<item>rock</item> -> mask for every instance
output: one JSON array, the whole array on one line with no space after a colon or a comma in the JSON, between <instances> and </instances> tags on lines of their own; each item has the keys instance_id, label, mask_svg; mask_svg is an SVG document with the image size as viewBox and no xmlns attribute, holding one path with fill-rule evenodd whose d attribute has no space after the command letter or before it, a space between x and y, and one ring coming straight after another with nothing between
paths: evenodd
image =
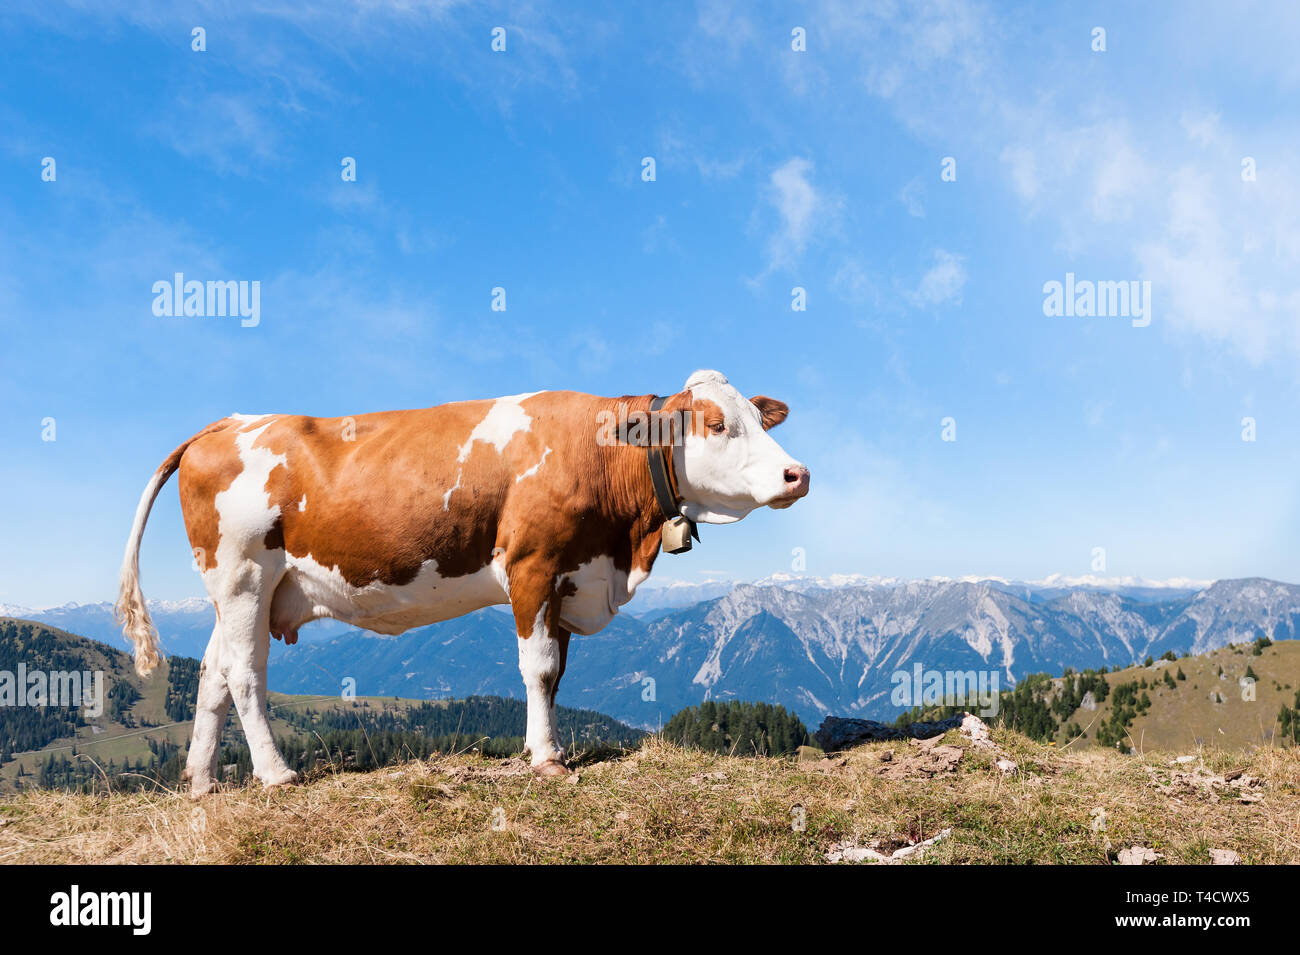
<instances>
[{"instance_id":1,"label":"rock","mask_svg":"<svg viewBox=\"0 0 1300 955\"><path fill-rule=\"evenodd\" d=\"M1004 775L1008 775L1017 771L1017 764L1013 761L1007 758L1002 758L997 760L996 765L997 769Z\"/></svg>"},{"instance_id":2,"label":"rock","mask_svg":"<svg viewBox=\"0 0 1300 955\"><path fill-rule=\"evenodd\" d=\"M829 752L845 749L865 742L925 738L939 736L952 729L960 728L967 714L962 714L948 719L931 722L919 722L900 727L875 721L831 716L826 717L814 735L823 750Z\"/></svg>"},{"instance_id":3,"label":"rock","mask_svg":"<svg viewBox=\"0 0 1300 955\"><path fill-rule=\"evenodd\" d=\"M1163 857L1150 848L1135 845L1127 849L1120 850L1118 857L1118 865L1142 865L1156 862Z\"/></svg>"},{"instance_id":4,"label":"rock","mask_svg":"<svg viewBox=\"0 0 1300 955\"><path fill-rule=\"evenodd\" d=\"M726 780L726 773L719 771L714 772L698 773L691 776L688 781L695 785L701 785L707 782L716 781L720 782Z\"/></svg>"},{"instance_id":5,"label":"rock","mask_svg":"<svg viewBox=\"0 0 1300 955\"><path fill-rule=\"evenodd\" d=\"M980 718L967 713L962 719L960 725L960 732L971 740L973 745L977 748L997 749L996 745L992 739L988 726Z\"/></svg>"},{"instance_id":6,"label":"rock","mask_svg":"<svg viewBox=\"0 0 1300 955\"><path fill-rule=\"evenodd\" d=\"M880 854L869 848L864 848L848 845L833 844L826 856L827 860L833 863L842 862L850 862L854 863L871 860L876 861L883 858Z\"/></svg>"},{"instance_id":7,"label":"rock","mask_svg":"<svg viewBox=\"0 0 1300 955\"><path fill-rule=\"evenodd\" d=\"M827 861L834 863L845 862L861 862L868 861L886 864L897 864L911 860L919 859L932 847L940 841L949 837L953 831L949 828L924 841L902 847L888 854L879 850L879 840L868 847L860 847L850 843L835 843L830 846L826 856Z\"/></svg>"},{"instance_id":8,"label":"rock","mask_svg":"<svg viewBox=\"0 0 1300 955\"><path fill-rule=\"evenodd\" d=\"M1185 764L1195 762L1197 757L1189 755L1185 755L1176 758L1171 764Z\"/></svg>"},{"instance_id":9,"label":"rock","mask_svg":"<svg viewBox=\"0 0 1300 955\"><path fill-rule=\"evenodd\" d=\"M1237 865L1241 864L1241 858L1235 851L1223 849L1215 849L1211 848L1209 852L1212 864L1217 865Z\"/></svg>"},{"instance_id":10,"label":"rock","mask_svg":"<svg viewBox=\"0 0 1300 955\"><path fill-rule=\"evenodd\" d=\"M579 781L581 777L581 774L577 772L573 772L565 779L566 785L576 785Z\"/></svg>"},{"instance_id":11,"label":"rock","mask_svg":"<svg viewBox=\"0 0 1300 955\"><path fill-rule=\"evenodd\" d=\"M812 764L814 768L823 773L830 773L839 772L843 770L848 766L848 761L847 757L838 757L834 758L826 757Z\"/></svg>"},{"instance_id":12,"label":"rock","mask_svg":"<svg viewBox=\"0 0 1300 955\"><path fill-rule=\"evenodd\" d=\"M1234 796L1243 802L1259 802L1264 797L1254 790L1262 787L1262 781L1241 770L1233 770L1224 775L1215 774L1198 765L1189 771L1171 770L1167 783L1160 780L1149 766L1147 771L1153 774L1153 782L1156 787L1170 796L1180 792L1192 792L1205 797L1217 803L1222 795Z\"/></svg>"},{"instance_id":13,"label":"rock","mask_svg":"<svg viewBox=\"0 0 1300 955\"><path fill-rule=\"evenodd\" d=\"M889 750L886 750L879 754L879 762L890 762L893 758L893 752Z\"/></svg>"},{"instance_id":14,"label":"rock","mask_svg":"<svg viewBox=\"0 0 1300 955\"><path fill-rule=\"evenodd\" d=\"M926 741L912 741L912 750L899 758L881 762L875 769L876 775L898 779L921 777L930 777L943 773L955 771L965 751L960 747L949 745L936 745L938 738Z\"/></svg>"}]
</instances>

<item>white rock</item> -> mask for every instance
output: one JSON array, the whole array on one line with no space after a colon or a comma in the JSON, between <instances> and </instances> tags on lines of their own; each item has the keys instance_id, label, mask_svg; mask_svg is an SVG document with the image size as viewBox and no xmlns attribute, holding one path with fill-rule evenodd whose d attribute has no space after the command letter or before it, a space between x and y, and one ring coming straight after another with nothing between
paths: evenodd
<instances>
[{"instance_id":1,"label":"white rock","mask_svg":"<svg viewBox=\"0 0 1300 955\"><path fill-rule=\"evenodd\" d=\"M1162 855L1149 848L1135 845L1129 848L1121 850L1118 855L1118 865L1141 865L1155 862L1160 859Z\"/></svg>"},{"instance_id":2,"label":"white rock","mask_svg":"<svg viewBox=\"0 0 1300 955\"><path fill-rule=\"evenodd\" d=\"M971 740L973 745L978 748L996 748L987 725L976 716L968 714L962 721L960 728L960 732Z\"/></svg>"}]
</instances>

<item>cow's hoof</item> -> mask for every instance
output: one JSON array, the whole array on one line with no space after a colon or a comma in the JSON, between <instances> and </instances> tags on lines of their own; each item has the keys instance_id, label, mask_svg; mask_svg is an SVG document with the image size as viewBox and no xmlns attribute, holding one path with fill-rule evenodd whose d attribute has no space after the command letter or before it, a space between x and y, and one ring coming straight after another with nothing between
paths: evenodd
<instances>
[{"instance_id":1,"label":"cow's hoof","mask_svg":"<svg viewBox=\"0 0 1300 955\"><path fill-rule=\"evenodd\" d=\"M532 766L533 772L542 777L561 776L568 776L571 772L560 760L552 759L536 765Z\"/></svg>"},{"instance_id":2,"label":"cow's hoof","mask_svg":"<svg viewBox=\"0 0 1300 955\"><path fill-rule=\"evenodd\" d=\"M189 793L190 799L197 800L216 791L218 787L216 781L206 774L196 775L187 770L182 775L189 779L191 784Z\"/></svg>"},{"instance_id":3,"label":"cow's hoof","mask_svg":"<svg viewBox=\"0 0 1300 955\"><path fill-rule=\"evenodd\" d=\"M270 789L278 787L289 786L296 784L299 777L296 771L286 769L280 773L273 775L263 780L264 789Z\"/></svg>"}]
</instances>

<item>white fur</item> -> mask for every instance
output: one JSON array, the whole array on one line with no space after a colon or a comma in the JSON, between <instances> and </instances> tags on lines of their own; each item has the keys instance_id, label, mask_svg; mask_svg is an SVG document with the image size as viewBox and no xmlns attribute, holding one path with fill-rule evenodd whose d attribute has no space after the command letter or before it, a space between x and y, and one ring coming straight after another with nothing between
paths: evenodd
<instances>
[{"instance_id":1,"label":"white fur","mask_svg":"<svg viewBox=\"0 0 1300 955\"><path fill-rule=\"evenodd\" d=\"M310 554L300 557L286 555L287 571L275 595L272 611L272 629L278 632L294 630L313 619L332 617L378 633L399 634L409 629L453 618L487 606L508 603L508 591L503 585L495 564L489 564L475 573L446 578L439 573L436 560L428 560L421 567L414 580L402 585L391 585L376 581L360 588L348 583L337 567L324 567Z\"/></svg>"},{"instance_id":2,"label":"white fur","mask_svg":"<svg viewBox=\"0 0 1300 955\"><path fill-rule=\"evenodd\" d=\"M577 592L564 598L561 610L561 624L574 633L589 635L596 633L611 621L621 606L630 600L636 585L629 586L629 575L617 569L612 558L608 556L598 556L583 564L575 571L565 574L563 578L575 584Z\"/></svg>"},{"instance_id":3,"label":"white fur","mask_svg":"<svg viewBox=\"0 0 1300 955\"><path fill-rule=\"evenodd\" d=\"M756 508L773 503L786 492L785 469L802 467L763 428L761 415L755 405L747 399L717 371L701 370L690 376L685 385L695 399L711 401L721 408L727 430L724 434L695 435L693 427L682 445L674 449L674 462L684 515L694 521L719 524L736 522Z\"/></svg>"},{"instance_id":4,"label":"white fur","mask_svg":"<svg viewBox=\"0 0 1300 955\"><path fill-rule=\"evenodd\" d=\"M551 452L551 448L547 446L544 451L541 458L538 463L527 469L522 473L516 476L515 483L517 484L526 478L535 475L544 463L547 457Z\"/></svg>"},{"instance_id":5,"label":"white fur","mask_svg":"<svg viewBox=\"0 0 1300 955\"><path fill-rule=\"evenodd\" d=\"M534 396L535 392L496 399L483 420L472 430L465 443L459 447L458 461L462 463L467 460L473 445L477 440L493 444L498 453L502 452L516 433L530 431L531 419L524 411L521 406L522 401Z\"/></svg>"},{"instance_id":6,"label":"white fur","mask_svg":"<svg viewBox=\"0 0 1300 955\"><path fill-rule=\"evenodd\" d=\"M135 648L134 656L136 672L143 676L151 672L162 658L157 631L153 624L140 586L139 565L139 552L145 527L154 501L170 473L159 469L154 474L146 487L138 504L120 572L118 601L115 606L115 614Z\"/></svg>"},{"instance_id":7,"label":"white fur","mask_svg":"<svg viewBox=\"0 0 1300 955\"><path fill-rule=\"evenodd\" d=\"M530 752L532 765L537 766L552 760L562 760L564 755L557 738L553 700L555 684L559 677L561 662L561 650L558 640L550 635L545 620L547 608L545 602L538 613L530 636L518 638L519 666L527 694L527 726L524 746Z\"/></svg>"},{"instance_id":8,"label":"white fur","mask_svg":"<svg viewBox=\"0 0 1300 955\"><path fill-rule=\"evenodd\" d=\"M461 480L464 469L458 469L456 480L453 486L446 491L443 496L443 511L449 511L449 506L450 498L453 492L461 487Z\"/></svg>"}]
</instances>

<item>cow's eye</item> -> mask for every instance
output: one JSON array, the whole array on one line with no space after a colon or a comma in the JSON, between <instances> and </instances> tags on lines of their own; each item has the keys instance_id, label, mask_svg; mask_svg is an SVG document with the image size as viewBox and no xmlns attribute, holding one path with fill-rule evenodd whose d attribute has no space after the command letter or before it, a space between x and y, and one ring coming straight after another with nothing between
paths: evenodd
<instances>
[{"instance_id":1,"label":"cow's eye","mask_svg":"<svg viewBox=\"0 0 1300 955\"><path fill-rule=\"evenodd\" d=\"M723 434L726 430L724 422L719 421L715 421L708 424L708 427L711 432L715 434Z\"/></svg>"}]
</instances>

